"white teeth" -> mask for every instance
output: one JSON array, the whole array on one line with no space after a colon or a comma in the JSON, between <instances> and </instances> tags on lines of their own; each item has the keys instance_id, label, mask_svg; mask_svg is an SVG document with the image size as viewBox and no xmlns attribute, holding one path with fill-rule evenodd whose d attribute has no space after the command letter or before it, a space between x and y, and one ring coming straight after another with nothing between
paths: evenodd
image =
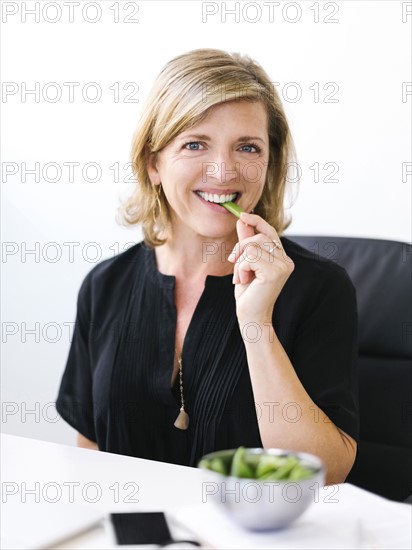
<instances>
[{"instance_id":1,"label":"white teeth","mask_svg":"<svg viewBox=\"0 0 412 550\"><path fill-rule=\"evenodd\" d=\"M236 198L237 194L231 194L221 195L202 192L198 191L197 193L205 200L209 202L218 203L220 204L226 202L232 201Z\"/></svg>"}]
</instances>

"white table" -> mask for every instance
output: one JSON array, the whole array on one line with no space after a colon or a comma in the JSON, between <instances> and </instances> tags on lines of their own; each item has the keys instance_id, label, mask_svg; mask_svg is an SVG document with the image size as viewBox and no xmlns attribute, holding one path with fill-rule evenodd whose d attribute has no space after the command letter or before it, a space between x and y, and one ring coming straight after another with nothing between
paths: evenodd
<instances>
[{"instance_id":1,"label":"white table","mask_svg":"<svg viewBox=\"0 0 412 550\"><path fill-rule=\"evenodd\" d=\"M24 487L38 487L41 495L46 486L53 492L57 486L61 491L61 500L95 508L106 514L113 512L160 511L173 512L180 507L204 507L204 492L202 495L202 484L205 480L205 472L192 468L85 449L10 435L1 434L1 468L2 488L8 483L14 483L18 490L15 495L9 495L4 506L13 499L19 499ZM361 522L365 536L359 548L382 548L411 549L412 506L389 501L349 484L343 484L335 487L336 492L333 496L330 488L326 488L324 495L334 502L325 502L317 505L319 510L330 511L349 523L355 518ZM113 548L103 524L73 539L55 548L109 549ZM313 513L317 513L313 504Z\"/></svg>"}]
</instances>

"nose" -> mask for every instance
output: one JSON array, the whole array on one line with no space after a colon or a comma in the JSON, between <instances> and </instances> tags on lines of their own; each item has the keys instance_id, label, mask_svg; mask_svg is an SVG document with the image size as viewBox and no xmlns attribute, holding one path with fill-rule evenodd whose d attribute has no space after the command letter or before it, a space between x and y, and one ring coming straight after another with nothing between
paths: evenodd
<instances>
[{"instance_id":1,"label":"nose","mask_svg":"<svg viewBox=\"0 0 412 550\"><path fill-rule=\"evenodd\" d=\"M203 181L206 182L212 180L217 183L226 184L230 182L239 182L240 163L235 161L232 154L229 152L220 151L215 154L214 158L210 159L205 165L203 171Z\"/></svg>"}]
</instances>

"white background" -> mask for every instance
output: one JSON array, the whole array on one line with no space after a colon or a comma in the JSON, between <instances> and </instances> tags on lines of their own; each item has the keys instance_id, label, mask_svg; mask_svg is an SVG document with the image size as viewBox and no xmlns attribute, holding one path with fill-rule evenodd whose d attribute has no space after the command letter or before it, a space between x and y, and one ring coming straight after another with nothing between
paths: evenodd
<instances>
[{"instance_id":1,"label":"white background","mask_svg":"<svg viewBox=\"0 0 412 550\"><path fill-rule=\"evenodd\" d=\"M294 219L286 234L347 235L411 242L411 177L401 171L410 169L411 74L410 67L412 2L386 1L295 2L105 1L94 3L82 1L72 3L72 23L68 3L39 1L38 16L23 13L34 8L34 2L2 2L2 276L2 431L57 442L75 443L75 431L56 415L54 405L69 348L78 289L86 273L98 262L123 250L125 245L141 240L140 230L118 227L114 219L119 194L129 187L123 180L131 171L122 167L129 161L130 145L139 110L156 75L169 59L193 48L210 47L246 53L261 63L278 87L292 128L302 174L293 204L288 204ZM95 184L87 181L97 174L91 167L82 175L89 162L99 164L102 177ZM87 84L94 82L101 90L102 98L92 103L94 89ZM29 170L39 163L40 177L24 173L24 162ZM69 182L68 162L81 163L74 168L74 181ZM58 173L48 163L57 163L62 171L60 181L50 182ZM68 82L78 82L70 102ZM126 96L133 91L136 102L125 102ZM38 88L38 97L23 90ZM116 162L119 167L119 182L114 178ZM316 162L319 167L319 178L314 178ZM63 95L53 103L57 89ZM330 181L331 166L338 168Z\"/></svg>"}]
</instances>

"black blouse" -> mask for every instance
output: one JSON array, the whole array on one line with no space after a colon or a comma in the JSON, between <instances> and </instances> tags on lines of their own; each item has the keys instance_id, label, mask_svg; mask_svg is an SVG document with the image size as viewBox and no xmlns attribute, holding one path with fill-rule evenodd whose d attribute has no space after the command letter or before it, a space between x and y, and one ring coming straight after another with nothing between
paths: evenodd
<instances>
[{"instance_id":1,"label":"black blouse","mask_svg":"<svg viewBox=\"0 0 412 550\"><path fill-rule=\"evenodd\" d=\"M205 286L187 331L182 352L185 407L190 417L189 430L183 431L173 427L180 405L178 376L171 389L177 316L174 298L175 277L160 273L157 268L154 249L141 242L117 256L99 263L86 276L79 291L75 329L56 404L58 413L81 434L96 442L102 451L191 466L196 466L202 455L215 450L239 447L262 447L257 418L261 414L269 414L270 404L255 404L247 362L245 347L236 317L232 275L206 277ZM345 270L329 260L317 257L283 236L281 240L287 254L296 265L276 302L272 319L274 329L304 387L313 400L339 428L358 440L357 368L358 347L356 292ZM284 414L293 421L299 414L298 404L290 404ZM259 337L251 329L248 338Z\"/></svg>"}]
</instances>

